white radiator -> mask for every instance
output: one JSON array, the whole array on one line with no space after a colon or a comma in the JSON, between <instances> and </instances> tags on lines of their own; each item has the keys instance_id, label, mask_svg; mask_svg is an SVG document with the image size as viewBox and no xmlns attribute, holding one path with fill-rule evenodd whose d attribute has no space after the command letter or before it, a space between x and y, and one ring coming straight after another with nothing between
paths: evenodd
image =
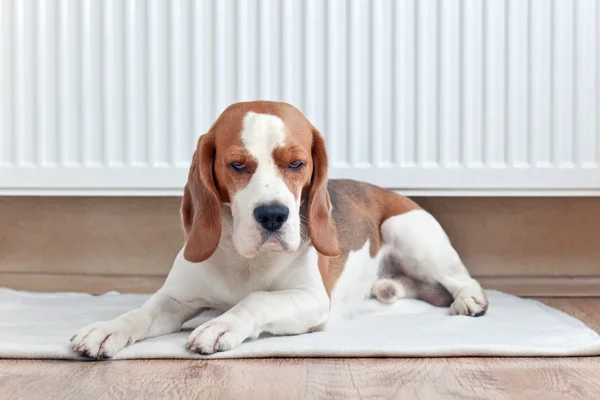
<instances>
[{"instance_id":1,"label":"white radiator","mask_svg":"<svg viewBox=\"0 0 600 400\"><path fill-rule=\"evenodd\" d=\"M303 110L327 138L333 177L352 177L410 193L446 194L600 194L599 74L598 19L600 4L595 0L286 0L202 0L0 0L0 192L15 194L180 194L196 140L227 105L238 100L267 99L288 101Z\"/></svg>"}]
</instances>

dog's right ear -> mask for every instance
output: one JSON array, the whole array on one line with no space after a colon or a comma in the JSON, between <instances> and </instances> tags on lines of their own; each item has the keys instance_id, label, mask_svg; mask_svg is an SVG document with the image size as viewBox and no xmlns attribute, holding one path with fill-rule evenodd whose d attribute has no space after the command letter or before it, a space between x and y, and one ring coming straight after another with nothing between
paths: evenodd
<instances>
[{"instance_id":1,"label":"dog's right ear","mask_svg":"<svg viewBox=\"0 0 600 400\"><path fill-rule=\"evenodd\" d=\"M207 260L217 248L221 234L221 203L216 188L213 169L215 154L215 141L214 132L210 131L200 137L189 171L188 180L185 187L181 207L181 214L186 240L183 256L189 262L197 263Z\"/></svg>"}]
</instances>

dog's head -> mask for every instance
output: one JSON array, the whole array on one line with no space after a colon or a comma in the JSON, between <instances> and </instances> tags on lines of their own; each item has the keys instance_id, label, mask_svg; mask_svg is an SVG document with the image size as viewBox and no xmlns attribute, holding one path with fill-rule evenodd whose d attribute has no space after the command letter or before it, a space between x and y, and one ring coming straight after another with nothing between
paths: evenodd
<instances>
[{"instance_id":1,"label":"dog's head","mask_svg":"<svg viewBox=\"0 0 600 400\"><path fill-rule=\"evenodd\" d=\"M190 168L182 202L181 212L186 238L184 257L191 262L201 262L209 258L218 247L222 228L221 208L223 204L230 206L233 219L232 241L235 248L243 257L252 258L262 250L296 252L302 241L301 224L307 225L310 239L317 251L326 256L338 256L338 248L334 225L331 216L331 204L327 190L327 157L323 138L301 112L287 103L262 102L235 103L227 108L219 117L208 132L200 137ZM306 221L301 221L301 205L306 202Z\"/></svg>"}]
</instances>

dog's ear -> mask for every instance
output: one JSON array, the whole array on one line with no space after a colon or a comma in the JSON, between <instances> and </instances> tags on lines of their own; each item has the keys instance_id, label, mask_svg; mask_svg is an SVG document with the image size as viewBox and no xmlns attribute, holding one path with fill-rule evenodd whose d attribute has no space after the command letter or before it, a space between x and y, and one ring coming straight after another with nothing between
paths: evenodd
<instances>
[{"instance_id":1,"label":"dog's ear","mask_svg":"<svg viewBox=\"0 0 600 400\"><path fill-rule=\"evenodd\" d=\"M215 154L215 140L213 131L200 137L189 171L188 179L184 191L181 208L181 216L186 238L184 250L184 257L187 261L196 263L204 261L214 253L219 243L221 232L221 203L216 189L213 169Z\"/></svg>"},{"instance_id":2,"label":"dog's ear","mask_svg":"<svg viewBox=\"0 0 600 400\"><path fill-rule=\"evenodd\" d=\"M311 241L316 250L323 255L336 258L339 254L339 249L335 224L331 216L332 206L327 188L328 163L325 144L324 140L319 131L313 128L312 154L313 170L308 199L308 228Z\"/></svg>"}]
</instances>

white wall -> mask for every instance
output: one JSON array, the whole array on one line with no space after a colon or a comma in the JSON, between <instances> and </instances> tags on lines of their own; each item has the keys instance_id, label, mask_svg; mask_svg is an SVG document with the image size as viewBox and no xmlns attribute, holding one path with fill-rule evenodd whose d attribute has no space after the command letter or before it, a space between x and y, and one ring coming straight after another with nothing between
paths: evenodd
<instances>
[{"instance_id":1,"label":"white wall","mask_svg":"<svg viewBox=\"0 0 600 400\"><path fill-rule=\"evenodd\" d=\"M228 104L237 100L272 99L286 100L301 108L326 136L331 158L331 176L361 179L409 193L434 194L539 194L543 195L600 194L600 146L598 86L598 3L594 0L328 0L154 1L132 0L0 0L0 194L180 194L196 139Z\"/></svg>"}]
</instances>

